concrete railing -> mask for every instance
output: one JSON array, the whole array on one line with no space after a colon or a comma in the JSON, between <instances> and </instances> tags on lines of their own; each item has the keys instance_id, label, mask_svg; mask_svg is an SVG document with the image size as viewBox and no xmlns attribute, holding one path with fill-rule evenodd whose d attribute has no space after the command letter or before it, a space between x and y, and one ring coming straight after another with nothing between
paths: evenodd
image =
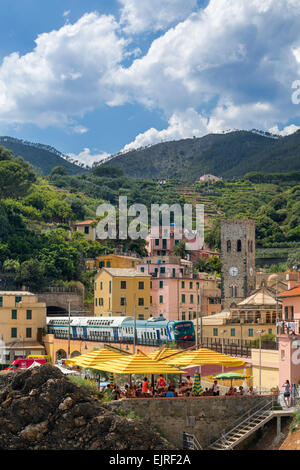
<instances>
[{"instance_id":1,"label":"concrete railing","mask_svg":"<svg viewBox=\"0 0 300 470\"><path fill-rule=\"evenodd\" d=\"M221 395L225 395L228 391L230 387L222 385L221 386L218 382L218 385L220 392ZM203 389L207 388L210 389L213 387L213 383L212 382L208 382L203 380L201 380L201 384Z\"/></svg>"}]
</instances>

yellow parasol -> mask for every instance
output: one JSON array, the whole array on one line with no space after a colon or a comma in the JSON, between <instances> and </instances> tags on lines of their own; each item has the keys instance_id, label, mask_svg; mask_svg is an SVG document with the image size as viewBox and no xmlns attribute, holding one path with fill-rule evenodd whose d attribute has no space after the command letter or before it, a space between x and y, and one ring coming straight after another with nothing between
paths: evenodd
<instances>
[{"instance_id":1,"label":"yellow parasol","mask_svg":"<svg viewBox=\"0 0 300 470\"><path fill-rule=\"evenodd\" d=\"M120 356L119 358L115 359L105 362L100 362L90 367L100 370L118 374L142 374L171 374L182 373L181 370L166 364L161 361L156 361L144 354L139 351L138 353L133 355L127 356Z\"/></svg>"},{"instance_id":2,"label":"yellow parasol","mask_svg":"<svg viewBox=\"0 0 300 470\"><path fill-rule=\"evenodd\" d=\"M178 355L168 358L160 360L169 365L175 365L179 366L190 365L222 365L226 367L237 367L245 365L245 361L210 350L205 348L201 348L193 351L189 351L183 354Z\"/></svg>"},{"instance_id":3,"label":"yellow parasol","mask_svg":"<svg viewBox=\"0 0 300 470\"><path fill-rule=\"evenodd\" d=\"M85 368L89 368L96 364L100 362L105 362L122 357L122 354L110 350L104 349L100 349L100 350L89 353L79 356L73 358L66 361L65 363L70 366L79 366Z\"/></svg>"},{"instance_id":4,"label":"yellow parasol","mask_svg":"<svg viewBox=\"0 0 300 470\"><path fill-rule=\"evenodd\" d=\"M172 356L172 359L176 354L176 357L181 354L186 353L186 351L185 350L181 350L168 348L162 348L162 349L154 351L151 353L147 354L148 356L149 357L155 360L163 360L167 358Z\"/></svg>"}]
</instances>

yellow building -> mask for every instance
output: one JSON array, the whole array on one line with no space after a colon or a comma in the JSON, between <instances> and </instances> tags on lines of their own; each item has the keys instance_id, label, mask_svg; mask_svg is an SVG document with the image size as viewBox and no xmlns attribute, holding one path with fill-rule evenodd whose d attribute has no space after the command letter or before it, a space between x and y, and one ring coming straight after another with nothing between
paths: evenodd
<instances>
[{"instance_id":1,"label":"yellow building","mask_svg":"<svg viewBox=\"0 0 300 470\"><path fill-rule=\"evenodd\" d=\"M93 220L87 220L85 221L76 223L75 226L75 230L83 234L86 240L91 241L95 241L96 239L96 227L97 221Z\"/></svg>"},{"instance_id":2,"label":"yellow building","mask_svg":"<svg viewBox=\"0 0 300 470\"><path fill-rule=\"evenodd\" d=\"M136 268L136 266L140 263L140 259L135 257L115 254L106 254L108 255L97 256L96 259L96 269L100 269L104 267L109 268L137 269Z\"/></svg>"},{"instance_id":3,"label":"yellow building","mask_svg":"<svg viewBox=\"0 0 300 470\"><path fill-rule=\"evenodd\" d=\"M151 276L147 274L139 272L133 269L109 268L102 268L100 272L95 276L94 295L94 311L96 316L133 316L136 307L136 319L147 319L150 315L150 282ZM134 307L134 299L135 300L135 309Z\"/></svg>"},{"instance_id":4,"label":"yellow building","mask_svg":"<svg viewBox=\"0 0 300 470\"><path fill-rule=\"evenodd\" d=\"M226 344L240 344L245 341L244 345L256 339L261 335L276 335L276 319L281 320L281 303L277 304L275 295L265 288L261 288L244 300L239 302L237 306L229 311L223 311L215 315L208 316L202 318L203 330L203 337L206 342L220 342Z\"/></svg>"},{"instance_id":5,"label":"yellow building","mask_svg":"<svg viewBox=\"0 0 300 470\"><path fill-rule=\"evenodd\" d=\"M270 390L270 389L278 386L280 388L282 384L279 384L279 354L278 350L261 350L261 352L257 349L251 349L251 360L247 359L247 362L251 364L252 368L253 384L258 389L260 382L261 377L261 388Z\"/></svg>"},{"instance_id":6,"label":"yellow building","mask_svg":"<svg viewBox=\"0 0 300 470\"><path fill-rule=\"evenodd\" d=\"M26 357L31 354L44 354L44 347L40 343L42 339L42 332L46 325L46 303L42 302L38 302L38 298L35 294L24 291L0 291L0 357L5 361L10 362L17 358Z\"/></svg>"}]
</instances>

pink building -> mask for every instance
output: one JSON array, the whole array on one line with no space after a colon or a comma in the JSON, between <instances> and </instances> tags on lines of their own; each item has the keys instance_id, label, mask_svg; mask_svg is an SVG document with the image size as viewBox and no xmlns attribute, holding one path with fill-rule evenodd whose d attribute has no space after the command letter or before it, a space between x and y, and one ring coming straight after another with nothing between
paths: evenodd
<instances>
[{"instance_id":1,"label":"pink building","mask_svg":"<svg viewBox=\"0 0 300 470\"><path fill-rule=\"evenodd\" d=\"M150 232L147 238L148 246L146 247L149 256L165 256L172 255L173 249L180 241L184 241L187 244L193 244L193 248L190 255L190 260L194 262L201 257L206 258L213 256L220 256L220 253L211 251L207 249L204 245L203 240L197 239L196 235L190 239L186 236L188 235L183 229L179 229L175 226L171 224L169 228L167 227L161 227L157 228L157 235L153 237Z\"/></svg>"},{"instance_id":2,"label":"pink building","mask_svg":"<svg viewBox=\"0 0 300 470\"><path fill-rule=\"evenodd\" d=\"M282 308L283 308L282 322L278 322L278 334L277 332L279 351L279 387L281 387L287 379L292 383L298 384L298 380L300 380L300 300L300 284L286 291L282 292L277 297L282 300L283 304Z\"/></svg>"},{"instance_id":3,"label":"pink building","mask_svg":"<svg viewBox=\"0 0 300 470\"><path fill-rule=\"evenodd\" d=\"M168 256L164 257L158 257L144 258L143 262L136 268L145 274L151 274L152 277L150 285L151 289L150 312L152 316L159 316L161 315L170 320L191 320L195 319L197 315L207 316L207 315L220 312L221 308L221 294L218 279L205 273L194 273L192 263L174 256Z\"/></svg>"}]
</instances>

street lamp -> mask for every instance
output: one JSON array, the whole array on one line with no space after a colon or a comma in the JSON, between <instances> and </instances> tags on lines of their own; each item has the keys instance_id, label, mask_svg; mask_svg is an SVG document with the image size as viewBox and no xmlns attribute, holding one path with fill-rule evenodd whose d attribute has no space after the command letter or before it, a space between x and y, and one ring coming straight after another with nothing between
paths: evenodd
<instances>
[{"instance_id":1,"label":"street lamp","mask_svg":"<svg viewBox=\"0 0 300 470\"><path fill-rule=\"evenodd\" d=\"M135 354L136 342L136 292L134 292L134 330L133 347L133 354Z\"/></svg>"},{"instance_id":2,"label":"street lamp","mask_svg":"<svg viewBox=\"0 0 300 470\"><path fill-rule=\"evenodd\" d=\"M260 329L256 331L259 335L259 394L261 394L261 336L265 331L264 329Z\"/></svg>"},{"instance_id":3,"label":"street lamp","mask_svg":"<svg viewBox=\"0 0 300 470\"><path fill-rule=\"evenodd\" d=\"M69 359L71 358L70 353L70 322L71 314L70 305L71 301L69 299L68 302L68 351L67 358Z\"/></svg>"},{"instance_id":4,"label":"street lamp","mask_svg":"<svg viewBox=\"0 0 300 470\"><path fill-rule=\"evenodd\" d=\"M224 334L228 333L227 332L227 330L223 329L225 330L220 330L220 332L223 336L222 337L222 354L224 354ZM222 373L224 373L224 366L222 366Z\"/></svg>"},{"instance_id":5,"label":"street lamp","mask_svg":"<svg viewBox=\"0 0 300 470\"><path fill-rule=\"evenodd\" d=\"M196 292L197 297L196 302L196 349L198 349L199 345L199 318L198 314L199 296L199 285L197 285ZM202 325L201 327L201 338L202 336ZM202 344L202 341L201 342Z\"/></svg>"}]
</instances>

